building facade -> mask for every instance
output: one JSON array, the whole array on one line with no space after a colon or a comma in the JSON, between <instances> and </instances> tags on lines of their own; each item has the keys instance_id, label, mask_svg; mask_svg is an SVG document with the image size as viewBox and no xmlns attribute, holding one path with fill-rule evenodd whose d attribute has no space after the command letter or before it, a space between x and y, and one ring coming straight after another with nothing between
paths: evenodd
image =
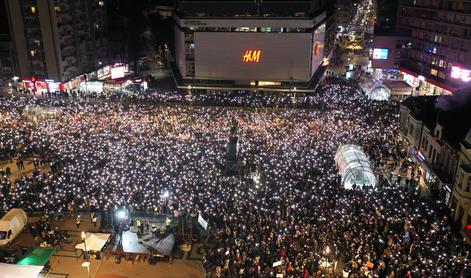
<instances>
[{"instance_id":1,"label":"building facade","mask_svg":"<svg viewBox=\"0 0 471 278\"><path fill-rule=\"evenodd\" d=\"M0 87L4 86L7 87L13 77L14 77L16 69L16 62L15 57L16 57L12 42L11 41L8 34L0 34Z\"/></svg>"},{"instance_id":2,"label":"building facade","mask_svg":"<svg viewBox=\"0 0 471 278\"><path fill-rule=\"evenodd\" d=\"M328 16L323 1L232 1L228 2L190 1L181 1L173 17L175 22L175 62L172 68L176 77L178 86L184 88L218 89L297 90L307 89L321 77L324 69L323 65L326 58L332 49L335 29L334 21Z\"/></svg>"},{"instance_id":3,"label":"building facade","mask_svg":"<svg viewBox=\"0 0 471 278\"><path fill-rule=\"evenodd\" d=\"M454 220L457 226L458 226L462 229L469 229L469 225L471 224L471 129L460 145L459 160L453 192L452 206L454 209Z\"/></svg>"},{"instance_id":4,"label":"building facade","mask_svg":"<svg viewBox=\"0 0 471 278\"><path fill-rule=\"evenodd\" d=\"M471 107L462 108L448 111L436 108L437 96L425 96L423 97L410 97L403 102L400 107L400 132L406 144L407 151L410 158L416 162L420 173L420 178L423 184L429 187L431 191L436 193L449 204L451 200L451 195L454 181L460 158L460 144L471 127L471 122L462 120L471 117Z\"/></svg>"},{"instance_id":5,"label":"building facade","mask_svg":"<svg viewBox=\"0 0 471 278\"><path fill-rule=\"evenodd\" d=\"M397 0L376 0L375 11L376 17L374 29L375 33L392 33L396 31L397 18L397 14L399 1Z\"/></svg>"},{"instance_id":6,"label":"building facade","mask_svg":"<svg viewBox=\"0 0 471 278\"><path fill-rule=\"evenodd\" d=\"M389 34L399 33L401 37L405 34L409 36L407 40L400 38L405 43L401 43L391 40L390 46L383 48L398 51L397 45L401 45L401 54L404 58L399 63L398 75L416 89L415 95L436 95L451 94L471 86L471 2L459 0L392 0L387 2L393 3L397 2L398 6L395 31ZM381 24L388 28L380 28L375 37L384 35L383 29L393 29L383 20ZM381 69L390 69L386 66L396 63L386 63L377 66ZM396 57L391 55L384 55L381 59L387 60Z\"/></svg>"},{"instance_id":7,"label":"building facade","mask_svg":"<svg viewBox=\"0 0 471 278\"><path fill-rule=\"evenodd\" d=\"M412 45L408 52L408 59L402 63L400 69L417 87L420 94L449 94L471 85L471 2L459 0L400 0L398 15L398 28L410 31Z\"/></svg>"},{"instance_id":8,"label":"building facade","mask_svg":"<svg viewBox=\"0 0 471 278\"><path fill-rule=\"evenodd\" d=\"M11 35L18 63L17 74L22 78L50 79L63 82L83 73L92 71L108 63L106 33L106 19L105 0L6 0L7 11Z\"/></svg>"}]
</instances>

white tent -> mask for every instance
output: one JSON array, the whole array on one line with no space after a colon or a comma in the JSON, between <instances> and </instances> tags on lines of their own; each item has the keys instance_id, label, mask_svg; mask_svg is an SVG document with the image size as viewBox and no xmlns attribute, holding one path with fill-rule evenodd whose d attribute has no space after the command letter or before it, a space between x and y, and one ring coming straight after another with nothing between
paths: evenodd
<instances>
[{"instance_id":1,"label":"white tent","mask_svg":"<svg viewBox=\"0 0 471 278\"><path fill-rule=\"evenodd\" d=\"M89 251L101 251L107 242L111 235L112 234L104 233L87 233L85 237L86 250ZM83 242L81 243L76 245L75 248L78 249L85 250L85 247Z\"/></svg>"},{"instance_id":2,"label":"white tent","mask_svg":"<svg viewBox=\"0 0 471 278\"><path fill-rule=\"evenodd\" d=\"M17 277L25 278L36 278L42 270L44 266L24 265L18 265L12 264L0 263L0 278L19 278Z\"/></svg>"}]
</instances>

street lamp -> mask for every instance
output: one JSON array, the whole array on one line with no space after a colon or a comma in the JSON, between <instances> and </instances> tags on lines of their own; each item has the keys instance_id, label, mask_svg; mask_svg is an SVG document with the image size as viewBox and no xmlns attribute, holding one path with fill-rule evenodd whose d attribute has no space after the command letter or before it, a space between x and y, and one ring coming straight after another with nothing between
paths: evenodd
<instances>
[{"instance_id":1,"label":"street lamp","mask_svg":"<svg viewBox=\"0 0 471 278\"><path fill-rule=\"evenodd\" d=\"M188 85L188 91L190 98L192 95L192 90L191 92L192 86L190 85Z\"/></svg>"},{"instance_id":2,"label":"street lamp","mask_svg":"<svg viewBox=\"0 0 471 278\"><path fill-rule=\"evenodd\" d=\"M82 230L81 237L84 244L84 260L87 261L88 259L87 249L86 244L85 237L86 239L85 234L85 232L83 231Z\"/></svg>"}]
</instances>

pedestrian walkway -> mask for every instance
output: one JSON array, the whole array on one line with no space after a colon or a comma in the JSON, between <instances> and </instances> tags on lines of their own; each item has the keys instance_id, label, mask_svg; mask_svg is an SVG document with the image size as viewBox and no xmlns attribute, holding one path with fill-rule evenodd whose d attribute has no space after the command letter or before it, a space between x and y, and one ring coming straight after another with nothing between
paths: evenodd
<instances>
[{"instance_id":1,"label":"pedestrian walkway","mask_svg":"<svg viewBox=\"0 0 471 278\"><path fill-rule=\"evenodd\" d=\"M19 169L16 163L20 160L16 159L11 160L13 161L0 161L0 169L3 169L5 172L8 166L11 170L11 174L8 178L12 185L12 189L14 189L15 184L13 183L17 180L21 178L26 176L30 176L34 171L35 170L33 162L33 159L25 159L24 162L24 169ZM46 172L50 170L50 167L47 165L40 165L38 169L42 173Z\"/></svg>"}]
</instances>

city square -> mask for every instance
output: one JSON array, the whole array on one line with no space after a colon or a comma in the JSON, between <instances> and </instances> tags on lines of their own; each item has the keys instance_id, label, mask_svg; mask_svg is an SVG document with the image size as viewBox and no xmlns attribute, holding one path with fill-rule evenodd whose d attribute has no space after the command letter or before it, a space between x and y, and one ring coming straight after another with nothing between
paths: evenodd
<instances>
[{"instance_id":1,"label":"city square","mask_svg":"<svg viewBox=\"0 0 471 278\"><path fill-rule=\"evenodd\" d=\"M117 24L108 13L137 20L134 13L143 8L148 25L140 37L115 37L115 52L124 44L131 57L105 62L98 47L92 50L96 64L78 61L82 72L65 65L55 71L44 43L46 70L36 64L42 50L29 53L32 65L22 64L19 52L17 69L0 96L0 277L110 277L471 277L469 202L471 186L471 92L464 65L449 67L449 79L440 82L424 73L416 74L409 61L399 64L386 42L403 43L404 35L387 35L391 13L400 6L407 15L408 1L397 1L395 8L383 8L383 0L339 1L331 6L315 0L291 4L286 1L235 1L215 4L202 1L151 1L132 10L132 3L116 1L83 1L108 23L110 35ZM19 24L35 24L10 15L22 7L43 23L46 0L31 3L5 1L16 52L20 50ZM63 28L68 12L76 7L60 0L46 11L54 13L59 28ZM93 39L98 43L103 22L95 24ZM173 43L164 41L166 29L170 23ZM59 42L63 57L74 46Z\"/></svg>"}]
</instances>

